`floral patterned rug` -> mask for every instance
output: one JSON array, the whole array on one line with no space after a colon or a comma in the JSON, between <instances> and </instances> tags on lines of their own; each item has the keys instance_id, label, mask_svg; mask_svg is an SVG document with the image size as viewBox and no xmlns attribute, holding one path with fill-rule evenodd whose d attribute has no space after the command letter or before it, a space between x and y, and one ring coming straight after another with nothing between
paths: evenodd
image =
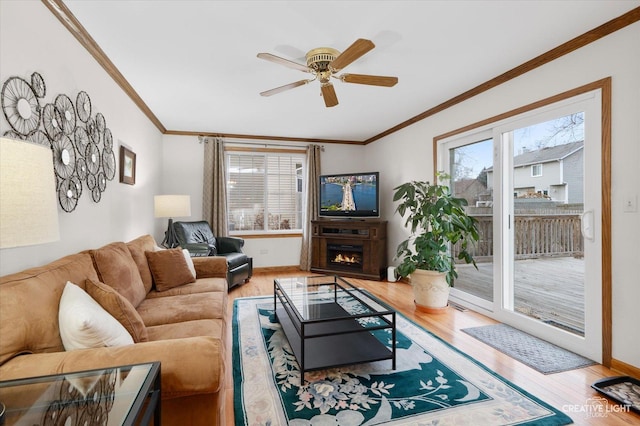
<instances>
[{"instance_id":1,"label":"floral patterned rug","mask_svg":"<svg viewBox=\"0 0 640 426\"><path fill-rule=\"evenodd\" d=\"M562 425L573 423L569 417L501 377L473 359L399 314L396 317L396 369L392 371L390 360L308 372L301 387L297 361L273 312L273 297L241 298L234 301L233 328L234 412L236 425L267 426L291 425L302 426L340 425L344 426L371 425ZM373 331L384 344L389 344L391 334L386 330Z\"/></svg>"}]
</instances>

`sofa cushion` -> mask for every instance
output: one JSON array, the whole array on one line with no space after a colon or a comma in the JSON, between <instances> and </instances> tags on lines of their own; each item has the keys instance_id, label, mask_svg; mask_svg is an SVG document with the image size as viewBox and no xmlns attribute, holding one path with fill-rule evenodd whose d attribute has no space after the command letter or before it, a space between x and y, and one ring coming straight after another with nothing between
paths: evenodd
<instances>
[{"instance_id":1,"label":"sofa cushion","mask_svg":"<svg viewBox=\"0 0 640 426\"><path fill-rule=\"evenodd\" d=\"M78 349L129 345L135 343L125 328L82 289L71 282L67 282L62 293L59 306L59 322L60 334L66 351Z\"/></svg>"},{"instance_id":2,"label":"sofa cushion","mask_svg":"<svg viewBox=\"0 0 640 426\"><path fill-rule=\"evenodd\" d=\"M195 282L195 276L191 273L184 256L182 249L178 248L156 251L146 251L146 255L153 278L156 290L163 291L189 283Z\"/></svg>"},{"instance_id":3,"label":"sofa cushion","mask_svg":"<svg viewBox=\"0 0 640 426\"><path fill-rule=\"evenodd\" d=\"M125 243L119 242L115 242L98 249L91 252L100 281L110 286L127 299L136 308L145 298L147 292L139 272L138 267Z\"/></svg>"},{"instance_id":4,"label":"sofa cushion","mask_svg":"<svg viewBox=\"0 0 640 426\"><path fill-rule=\"evenodd\" d=\"M227 295L223 292L200 293L145 299L137 309L144 322L147 327L164 324L176 323L204 319L216 319L225 318L227 301Z\"/></svg>"},{"instance_id":5,"label":"sofa cushion","mask_svg":"<svg viewBox=\"0 0 640 426\"><path fill-rule=\"evenodd\" d=\"M149 341L147 330L140 316L130 302L112 288L103 283L88 279L85 284L87 293L95 300L111 315L122 324L132 337L135 343Z\"/></svg>"},{"instance_id":6,"label":"sofa cushion","mask_svg":"<svg viewBox=\"0 0 640 426\"><path fill-rule=\"evenodd\" d=\"M152 289L153 281L151 273L145 253L147 251L153 251L157 246L154 238L150 235L143 235L127 243L126 244L137 266L147 294Z\"/></svg>"},{"instance_id":7,"label":"sofa cushion","mask_svg":"<svg viewBox=\"0 0 640 426\"><path fill-rule=\"evenodd\" d=\"M30 353L46 353L64 351L64 347L60 336L58 322L58 306L66 282L71 281L83 286L87 278L98 280L91 256L88 252L66 256L48 264L1 277L0 282L0 365L19 354Z\"/></svg>"},{"instance_id":8,"label":"sofa cushion","mask_svg":"<svg viewBox=\"0 0 640 426\"><path fill-rule=\"evenodd\" d=\"M0 370L1 380L8 380L95 369L114 368L115 366L145 363L156 361L161 362L162 406L169 398L184 397L201 394L208 396L221 390L225 377L224 347L225 342L218 338L207 336L193 337L153 341L124 346L95 348L73 351L66 351L17 357ZM31 412L19 419L17 424L27 425L38 424L47 406L42 406L35 413ZM122 377L122 392L128 391L126 377ZM162 425L166 424L163 410ZM190 423L171 423L185 426ZM56 395L52 391L48 397ZM115 410L123 407L117 406Z\"/></svg>"},{"instance_id":9,"label":"sofa cushion","mask_svg":"<svg viewBox=\"0 0 640 426\"><path fill-rule=\"evenodd\" d=\"M156 290L151 290L147 295L147 299L162 297L197 293L220 292L228 292L228 285L226 279L222 278L198 278L195 282L172 288L172 289L160 292Z\"/></svg>"},{"instance_id":10,"label":"sofa cushion","mask_svg":"<svg viewBox=\"0 0 640 426\"><path fill-rule=\"evenodd\" d=\"M203 319L197 320L153 326L148 328L149 337L150 341L185 338L187 337L208 336L219 338L224 342L225 336L225 319Z\"/></svg>"},{"instance_id":11,"label":"sofa cushion","mask_svg":"<svg viewBox=\"0 0 640 426\"><path fill-rule=\"evenodd\" d=\"M211 257L193 257L192 259L196 272L197 278L209 278L213 277L226 278L228 270L226 258L222 256L213 256Z\"/></svg>"}]
</instances>

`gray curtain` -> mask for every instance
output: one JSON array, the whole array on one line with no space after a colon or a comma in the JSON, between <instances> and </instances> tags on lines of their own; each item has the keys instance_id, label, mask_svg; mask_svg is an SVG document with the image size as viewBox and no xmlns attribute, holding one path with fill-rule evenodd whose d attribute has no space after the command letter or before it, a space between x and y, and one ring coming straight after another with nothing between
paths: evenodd
<instances>
[{"instance_id":1,"label":"gray curtain","mask_svg":"<svg viewBox=\"0 0 640 426\"><path fill-rule=\"evenodd\" d=\"M203 219L209 222L215 236L228 236L227 215L226 178L224 148L224 141L220 138L206 137L202 139L204 144L204 168L203 191Z\"/></svg>"},{"instance_id":2,"label":"gray curtain","mask_svg":"<svg viewBox=\"0 0 640 426\"><path fill-rule=\"evenodd\" d=\"M308 146L307 150L306 177L306 197L305 210L303 214L303 230L300 263L300 270L309 271L311 266L311 241L312 233L311 220L318 219L318 184L321 171L321 147L313 144Z\"/></svg>"}]
</instances>

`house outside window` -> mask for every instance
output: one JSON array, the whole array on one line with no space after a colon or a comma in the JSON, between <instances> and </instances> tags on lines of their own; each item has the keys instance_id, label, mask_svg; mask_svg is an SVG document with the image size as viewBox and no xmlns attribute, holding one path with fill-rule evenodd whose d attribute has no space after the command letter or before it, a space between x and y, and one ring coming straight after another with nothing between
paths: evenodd
<instances>
[{"instance_id":1,"label":"house outside window","mask_svg":"<svg viewBox=\"0 0 640 426\"><path fill-rule=\"evenodd\" d=\"M235 152L231 151L226 153L227 181L227 201L229 232L233 235L302 232L302 204L304 197L304 185L301 185L305 160L305 154L299 154L272 152Z\"/></svg>"},{"instance_id":2,"label":"house outside window","mask_svg":"<svg viewBox=\"0 0 640 426\"><path fill-rule=\"evenodd\" d=\"M541 177L542 175L542 164L535 164L531 166L531 176L534 177Z\"/></svg>"}]
</instances>

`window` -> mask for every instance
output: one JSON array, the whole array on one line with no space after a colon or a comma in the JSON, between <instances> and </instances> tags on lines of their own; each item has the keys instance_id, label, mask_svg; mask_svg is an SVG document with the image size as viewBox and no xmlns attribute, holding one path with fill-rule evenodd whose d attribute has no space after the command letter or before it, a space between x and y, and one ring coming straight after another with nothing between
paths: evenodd
<instances>
[{"instance_id":1,"label":"window","mask_svg":"<svg viewBox=\"0 0 640 426\"><path fill-rule=\"evenodd\" d=\"M260 233L298 231L302 230L303 190L302 179L305 160L305 153L255 152L228 151L226 155L227 179L228 224L230 233Z\"/></svg>"},{"instance_id":2,"label":"window","mask_svg":"<svg viewBox=\"0 0 640 426\"><path fill-rule=\"evenodd\" d=\"M531 166L531 176L534 177L538 177L542 176L542 164L535 164Z\"/></svg>"}]
</instances>

